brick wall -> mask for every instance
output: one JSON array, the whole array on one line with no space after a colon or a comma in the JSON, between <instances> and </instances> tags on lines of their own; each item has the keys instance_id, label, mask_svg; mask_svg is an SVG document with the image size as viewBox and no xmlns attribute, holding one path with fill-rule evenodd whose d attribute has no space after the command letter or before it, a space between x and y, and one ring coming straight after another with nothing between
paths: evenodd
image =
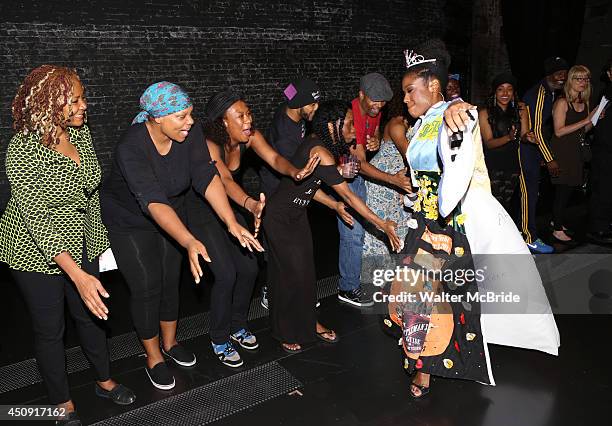
<instances>
[{"instance_id":1,"label":"brick wall","mask_svg":"<svg viewBox=\"0 0 612 426\"><path fill-rule=\"evenodd\" d=\"M446 38L456 68L469 63L469 50L464 37L470 34L470 13L447 13L454 10L469 10L470 1L448 0L387 0L383 1L345 0L280 0L219 1L119 0L67 2L38 0L27 2L2 2L0 6L0 158L0 211L5 205L9 195L4 166L5 149L11 135L10 104L19 84L32 68L46 62L77 67L86 87L89 104L90 125L99 157L105 171L109 167L115 142L137 112L138 98L145 87L154 81L168 79L184 86L195 101L196 116L211 94L227 85L233 85L244 93L253 110L257 127L265 128L287 82L298 73L310 76L320 84L325 97L342 97L348 99L356 93L359 77L366 72L380 71L396 84L402 71L402 50L432 37Z\"/></svg>"}]
</instances>

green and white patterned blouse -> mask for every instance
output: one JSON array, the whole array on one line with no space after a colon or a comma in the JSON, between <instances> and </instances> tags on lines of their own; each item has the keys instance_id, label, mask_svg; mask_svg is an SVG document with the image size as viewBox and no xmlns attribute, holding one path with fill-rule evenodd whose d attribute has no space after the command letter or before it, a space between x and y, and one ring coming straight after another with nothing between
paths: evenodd
<instances>
[{"instance_id":1,"label":"green and white patterned blouse","mask_svg":"<svg viewBox=\"0 0 612 426\"><path fill-rule=\"evenodd\" d=\"M52 258L65 251L69 252L77 264L81 265L84 239L86 243L88 259L92 260L109 247L107 232L101 220L99 194L101 171L93 146L89 129L86 125L80 128L68 127L70 141L77 149L80 159L80 167L68 157L42 145L40 134L32 133L25 135L20 132L10 140L6 157L6 171L10 185L11 195L6 209L0 219L0 261L7 263L11 269L49 274L60 274L61 270Z\"/></svg>"}]
</instances>

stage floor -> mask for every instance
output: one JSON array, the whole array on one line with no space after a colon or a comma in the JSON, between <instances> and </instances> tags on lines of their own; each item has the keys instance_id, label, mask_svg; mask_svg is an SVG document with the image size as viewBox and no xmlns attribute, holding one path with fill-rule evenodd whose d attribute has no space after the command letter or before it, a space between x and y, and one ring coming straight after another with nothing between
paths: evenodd
<instances>
[{"instance_id":1,"label":"stage floor","mask_svg":"<svg viewBox=\"0 0 612 426\"><path fill-rule=\"evenodd\" d=\"M178 383L173 391L161 391L153 388L145 374L142 356L137 354L112 362L113 377L137 392L138 401L130 407L121 407L94 397L91 373L87 370L70 373L71 393L85 424L116 425L194 425L214 423L220 425L450 425L520 425L524 426L601 424L602 411L612 404L612 392L610 384L610 364L602 343L612 326L612 317L608 315L561 315L557 317L562 342L558 358L536 352L490 345L490 351L497 386L486 386L471 382L434 378L430 395L423 401L413 401L409 395L409 378L403 371L398 343L381 331L378 317L339 303L335 295L322 299L320 322L337 330L341 340L335 345L322 343L310 346L301 354L286 354L270 335L265 316L250 322L260 342L260 349L254 352L241 350L246 365L238 369L230 369L217 362L211 351L208 336L203 335L183 341L198 357L197 366L190 368L171 367ZM44 387L39 383L0 394L0 404L47 404Z\"/></svg>"},{"instance_id":2,"label":"stage floor","mask_svg":"<svg viewBox=\"0 0 612 426\"><path fill-rule=\"evenodd\" d=\"M610 423L602 420L612 404L611 365L605 343L612 329L612 315L556 315L562 342L557 358L538 352L490 345L490 353L497 386L486 386L471 382L433 378L431 394L423 401L413 401L409 394L410 379L402 368L401 353L396 341L382 332L377 315L341 304L336 297L336 258L335 222L328 221L314 231L321 302L319 321L339 332L340 340L337 344L315 344L299 354L286 354L269 334L267 312L259 306L258 290L252 305L249 325L259 339L260 349L254 352L240 350L246 364L237 370L219 364L212 352L208 335L208 289L205 284L196 289L187 277L181 285L181 320L179 324L179 339L198 356L198 364L190 369L171 365L178 385L171 391L159 391L151 385L145 373L142 351L131 327L126 286L117 272L103 273L103 282L111 294L110 307L112 314L108 321L113 377L136 391L137 401L130 407L120 407L94 396L93 376L81 354L75 334L69 322L66 339L71 393L84 424L113 425L293 425L316 426L331 425L528 426L597 425ZM22 301L5 268L0 268L0 282L3 292L0 320L4 326L0 343L0 404L47 404L46 393L40 381L33 355L29 318ZM612 253L612 248L584 244L577 247L558 246L559 255ZM610 305L610 291L597 299ZM43 426L42 420L30 423ZM612 280L605 283L610 290Z\"/></svg>"}]
</instances>

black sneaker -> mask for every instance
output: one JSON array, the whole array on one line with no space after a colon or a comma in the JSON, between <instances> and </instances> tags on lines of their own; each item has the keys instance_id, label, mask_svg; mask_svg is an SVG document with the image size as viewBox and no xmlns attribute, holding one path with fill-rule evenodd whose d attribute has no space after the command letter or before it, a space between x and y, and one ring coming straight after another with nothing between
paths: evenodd
<instances>
[{"instance_id":1,"label":"black sneaker","mask_svg":"<svg viewBox=\"0 0 612 426\"><path fill-rule=\"evenodd\" d=\"M174 346L169 350L165 351L162 346L162 353L166 355L179 365L188 367L196 364L196 357L197 356L178 344Z\"/></svg>"},{"instance_id":2,"label":"black sneaker","mask_svg":"<svg viewBox=\"0 0 612 426\"><path fill-rule=\"evenodd\" d=\"M338 291L338 297L340 301L359 307L368 307L373 306L374 302L370 297L364 294L360 288L349 291Z\"/></svg>"},{"instance_id":3,"label":"black sneaker","mask_svg":"<svg viewBox=\"0 0 612 426\"><path fill-rule=\"evenodd\" d=\"M146 372L150 380L155 387L159 389L165 390L169 390L175 387L175 380L173 376L170 372L165 362L160 362L150 369L145 365Z\"/></svg>"}]
</instances>

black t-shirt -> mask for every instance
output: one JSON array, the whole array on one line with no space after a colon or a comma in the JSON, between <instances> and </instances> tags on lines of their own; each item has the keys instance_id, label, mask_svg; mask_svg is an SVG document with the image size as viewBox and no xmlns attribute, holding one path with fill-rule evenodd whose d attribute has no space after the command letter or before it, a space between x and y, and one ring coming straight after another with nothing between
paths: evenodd
<instances>
[{"instance_id":1,"label":"black t-shirt","mask_svg":"<svg viewBox=\"0 0 612 426\"><path fill-rule=\"evenodd\" d=\"M150 215L148 208L149 203L162 203L172 206L181 219L185 221L184 196L190 186L199 193L203 193L217 172L205 142L201 126L198 122L193 125L186 139L181 143L173 141L170 151L165 155L159 154L144 123L130 126L117 145L110 175L106 178L101 191L102 213L104 223L110 231L120 231L139 230L154 231L158 229Z\"/></svg>"},{"instance_id":2,"label":"black t-shirt","mask_svg":"<svg viewBox=\"0 0 612 426\"><path fill-rule=\"evenodd\" d=\"M278 153L287 159L291 159L304 139L306 129L304 119L296 123L286 113L287 104L283 103L277 109L274 115L272 123L266 134L266 140ZM267 197L271 196L276 190L280 182L282 176L275 171L266 164L263 164L260 170L260 176L262 184L262 189Z\"/></svg>"},{"instance_id":3,"label":"black t-shirt","mask_svg":"<svg viewBox=\"0 0 612 426\"><path fill-rule=\"evenodd\" d=\"M303 180L298 182L286 176L282 178L277 190L272 196L266 207L268 212L277 211L289 208L306 208L323 182L330 186L342 183L344 180L338 171L335 165L323 166L319 164L312 174ZM309 159L311 149L318 145L322 145L321 141L312 135L300 145L291 160L295 167L302 168L306 165Z\"/></svg>"}]
</instances>

